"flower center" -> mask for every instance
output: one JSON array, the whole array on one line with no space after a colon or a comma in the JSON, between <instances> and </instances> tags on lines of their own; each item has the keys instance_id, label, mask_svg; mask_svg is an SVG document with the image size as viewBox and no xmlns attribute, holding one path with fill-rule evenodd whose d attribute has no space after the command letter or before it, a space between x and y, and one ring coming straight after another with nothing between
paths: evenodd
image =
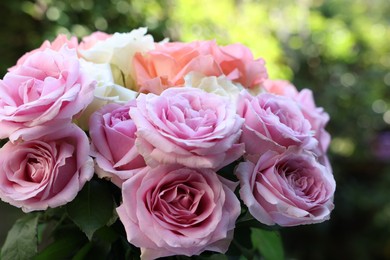
<instances>
[{"instance_id":1,"label":"flower center","mask_svg":"<svg viewBox=\"0 0 390 260\"><path fill-rule=\"evenodd\" d=\"M199 191L190 186L183 184L178 184L167 188L161 191L158 196L156 202L153 207L154 214L164 221L176 225L182 225L189 226L196 223L198 214L202 210L201 203L202 198L204 194L204 191Z\"/></svg>"},{"instance_id":2,"label":"flower center","mask_svg":"<svg viewBox=\"0 0 390 260\"><path fill-rule=\"evenodd\" d=\"M44 167L40 161L36 158L32 157L34 158L29 158L27 162L26 174L27 179L33 182L39 183L40 182L41 182L44 177L44 172L45 174Z\"/></svg>"}]
</instances>

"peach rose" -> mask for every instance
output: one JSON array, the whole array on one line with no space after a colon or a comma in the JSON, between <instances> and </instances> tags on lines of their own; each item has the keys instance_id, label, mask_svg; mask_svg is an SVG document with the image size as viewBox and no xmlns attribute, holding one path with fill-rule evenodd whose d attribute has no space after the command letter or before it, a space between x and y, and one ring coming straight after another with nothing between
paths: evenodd
<instances>
[{"instance_id":1,"label":"peach rose","mask_svg":"<svg viewBox=\"0 0 390 260\"><path fill-rule=\"evenodd\" d=\"M158 94L168 87L184 85L184 78L188 73L193 72L201 73L205 76L218 76L225 75L228 79L240 84L246 88L254 88L260 85L267 77L267 73L262 59L254 60L252 54L249 49L242 45L237 44L220 47L213 41L196 41L191 43L171 42L156 44L155 49L144 54L137 53L134 58L134 62L135 76L139 91L146 93L150 92Z\"/></svg>"}]
</instances>

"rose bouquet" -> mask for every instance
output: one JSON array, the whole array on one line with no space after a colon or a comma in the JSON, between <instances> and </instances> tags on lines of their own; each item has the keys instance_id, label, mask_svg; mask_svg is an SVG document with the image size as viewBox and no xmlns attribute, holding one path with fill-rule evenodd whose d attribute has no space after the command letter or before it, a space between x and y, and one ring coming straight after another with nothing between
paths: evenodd
<instances>
[{"instance_id":1,"label":"rose bouquet","mask_svg":"<svg viewBox=\"0 0 390 260\"><path fill-rule=\"evenodd\" d=\"M0 82L0 136L3 140L0 152L0 198L28 213L16 222L9 232L1 253L2 259L42 259L64 257L79 259L94 257L105 259L139 258L148 259L178 255L208 257L212 252L238 256L267 255L264 239L270 239L261 231L271 231L282 227L323 222L328 219L333 208L335 183L327 156L330 136L324 128L330 116L314 103L312 92L306 89L299 91L288 81L268 79L264 61L254 58L250 50L241 44L219 46L215 41L177 42L155 42L144 27L127 33L108 34L96 32L82 39L60 35L52 42L46 41L38 48L22 56Z\"/></svg>"}]
</instances>

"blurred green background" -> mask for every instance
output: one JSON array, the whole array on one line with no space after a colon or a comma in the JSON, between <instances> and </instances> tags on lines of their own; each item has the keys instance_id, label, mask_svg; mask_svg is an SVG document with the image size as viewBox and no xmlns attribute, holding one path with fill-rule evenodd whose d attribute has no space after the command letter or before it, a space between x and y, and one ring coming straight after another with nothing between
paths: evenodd
<instances>
[{"instance_id":1,"label":"blurred green background","mask_svg":"<svg viewBox=\"0 0 390 260\"><path fill-rule=\"evenodd\" d=\"M256 58L262 57L266 60L270 78L281 78L290 80L299 88L313 89L317 105L323 107L332 116L327 128L333 137L329 153L337 183L335 198L336 207L331 216L331 220L321 224L281 229L287 259L390 259L390 51L390 0L300 0L294 1L228 0L224 1L194 0L0 0L1 25L0 36L0 72L1 78L23 53L39 46L46 39L53 40L58 33L72 34L81 37L98 30L110 33L125 32L145 25L157 41L167 38L183 41L215 39L221 45L240 42L249 47ZM0 202L0 245L4 241L7 231L22 211Z\"/></svg>"}]
</instances>

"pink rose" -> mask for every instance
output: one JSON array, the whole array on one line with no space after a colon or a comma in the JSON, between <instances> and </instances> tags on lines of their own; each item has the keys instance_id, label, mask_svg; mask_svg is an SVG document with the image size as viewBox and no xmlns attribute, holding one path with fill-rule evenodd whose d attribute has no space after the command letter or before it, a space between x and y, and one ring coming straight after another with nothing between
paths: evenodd
<instances>
[{"instance_id":1,"label":"pink rose","mask_svg":"<svg viewBox=\"0 0 390 260\"><path fill-rule=\"evenodd\" d=\"M140 154L144 157L147 164L153 168L161 164L179 164L195 168L208 168L219 169L240 158L244 151L244 144L238 143L241 133L241 128L243 121L236 113L235 105L230 102L228 98L223 97L194 88L171 88L162 92L160 96L151 93L147 94L140 94L137 100L137 107L131 107L130 114L137 128L137 134L136 145Z\"/></svg>"},{"instance_id":2,"label":"pink rose","mask_svg":"<svg viewBox=\"0 0 390 260\"><path fill-rule=\"evenodd\" d=\"M184 78L188 73L193 72L201 73L205 76L218 76L225 75L228 79L241 84L244 88L252 88L261 84L268 76L262 59L254 60L253 55L247 47L239 44L235 44L222 47L218 46L215 41L196 41L191 43L172 42L157 44L155 50L150 51L143 55L139 53L135 55L133 63L135 69L136 79L140 92L158 94L168 87L184 85Z\"/></svg>"},{"instance_id":3,"label":"pink rose","mask_svg":"<svg viewBox=\"0 0 390 260\"><path fill-rule=\"evenodd\" d=\"M295 99L299 104L304 115L306 119L310 122L313 133L314 131L314 136L318 141L318 145L315 150L316 154L320 156L325 155L328 149L331 139L330 134L325 130L325 126L326 126L330 118L328 113L326 113L322 107L317 107L314 100L312 91L308 89L303 89L298 94Z\"/></svg>"},{"instance_id":4,"label":"pink rose","mask_svg":"<svg viewBox=\"0 0 390 260\"><path fill-rule=\"evenodd\" d=\"M249 159L254 162L258 160L258 157L269 150L282 152L290 146L297 146L308 149L312 149L317 145L317 141L313 136L312 128L310 123L304 116L297 102L290 98L267 93L263 93L254 97L245 91L243 91L238 106L238 114L245 119L241 140L245 145L246 153Z\"/></svg>"},{"instance_id":5,"label":"pink rose","mask_svg":"<svg viewBox=\"0 0 390 260\"><path fill-rule=\"evenodd\" d=\"M18 59L17 64L13 67L9 68L9 71L15 70L17 68L23 64L24 64L27 58L35 53L40 51L44 51L46 49L51 49L55 51L59 51L65 45L69 48L73 49L78 47L78 42L77 37L73 36L69 40L66 35L62 34L60 34L51 42L47 40L43 42L43 44L38 48L26 53L22 57Z\"/></svg>"},{"instance_id":6,"label":"pink rose","mask_svg":"<svg viewBox=\"0 0 390 260\"><path fill-rule=\"evenodd\" d=\"M335 189L335 182L332 174L330 170L318 162L314 154L294 147L288 149L285 153L279 154L272 151L267 152L260 157L256 165L249 161L240 163L236 170L236 174L240 181L240 196L254 218L265 224L270 225L277 224L281 226L293 226L303 224L309 224L322 222L328 219L333 208L333 197Z\"/></svg>"},{"instance_id":7,"label":"pink rose","mask_svg":"<svg viewBox=\"0 0 390 260\"><path fill-rule=\"evenodd\" d=\"M46 210L48 207L53 208L63 205L73 200L86 182L91 179L94 173L92 158L89 157L89 142L85 133L75 125L71 124L55 133L46 135L37 140L26 141L17 143L7 142L0 150L0 198L4 201L9 203L17 207L21 207L24 212L28 212L38 210Z\"/></svg>"},{"instance_id":8,"label":"pink rose","mask_svg":"<svg viewBox=\"0 0 390 260\"><path fill-rule=\"evenodd\" d=\"M71 122L73 116L80 112L92 101L95 82L90 80L86 72L81 70L75 49L71 50L65 47L58 51L54 51L50 49L46 49L42 51L37 51L30 56L17 68L6 74L3 80L0 80L0 138L9 138L13 141L21 138L26 140L36 138L49 132L55 132L64 125L62 124Z\"/></svg>"},{"instance_id":9,"label":"pink rose","mask_svg":"<svg viewBox=\"0 0 390 260\"><path fill-rule=\"evenodd\" d=\"M170 165L153 168L146 167L143 171L126 181L122 187L123 204L117 210L120 219L124 225L128 241L132 244L141 248L141 259L145 260L172 255L197 255L206 250L214 251L222 253L226 252L233 237L235 222L239 215L241 210L239 201L233 192L235 184L217 175L214 171L207 169L200 169L182 168Z\"/></svg>"},{"instance_id":10,"label":"pink rose","mask_svg":"<svg viewBox=\"0 0 390 260\"><path fill-rule=\"evenodd\" d=\"M308 89L304 89L299 92L294 85L289 82L285 80L266 80L263 85L263 86L268 92L284 96L293 98L299 105L305 118L309 121L311 125L311 129L314 133L314 137L318 140L318 145L315 149L316 154L320 156L326 154L328 148L330 143L330 134L324 129L329 120L329 116L322 107L317 107L314 100L312 91Z\"/></svg>"},{"instance_id":11,"label":"pink rose","mask_svg":"<svg viewBox=\"0 0 390 260\"><path fill-rule=\"evenodd\" d=\"M95 157L96 163L96 172L100 178L106 177L110 178L113 183L120 187L124 181L135 174L146 166L144 159L138 152L135 146L135 137L136 127L129 114L130 107L135 107L135 99L127 105L121 105L113 103L106 105L90 116L89 131L92 143L91 148L91 155Z\"/></svg>"}]
</instances>

